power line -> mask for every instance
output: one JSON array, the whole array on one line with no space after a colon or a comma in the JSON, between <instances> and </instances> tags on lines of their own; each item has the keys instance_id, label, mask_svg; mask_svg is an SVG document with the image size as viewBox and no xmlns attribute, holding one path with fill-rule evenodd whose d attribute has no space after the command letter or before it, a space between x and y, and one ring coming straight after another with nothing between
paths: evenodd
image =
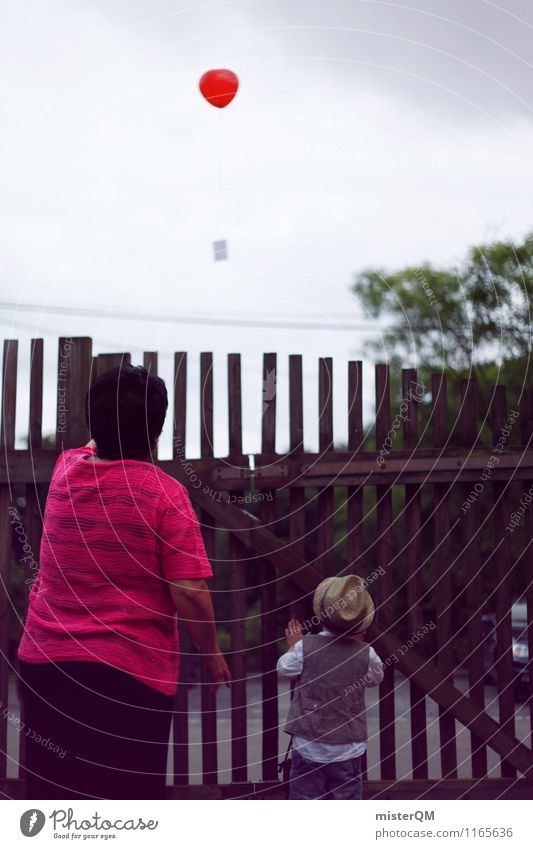
<instances>
[{"instance_id":1,"label":"power line","mask_svg":"<svg viewBox=\"0 0 533 849\"><path fill-rule=\"evenodd\" d=\"M344 315L337 317L332 315L321 321L305 319L301 320L289 319L264 318L252 316L241 317L198 315L177 315L137 313L125 310L111 310L104 307L94 307L55 305L44 305L33 303L22 303L3 301L0 305L0 310L12 310L16 312L30 312L44 314L93 317L145 322L156 322L212 326L231 326L323 330L338 330L366 332L374 332L379 325L370 322L360 323L347 321Z\"/></svg>"},{"instance_id":2,"label":"power line","mask_svg":"<svg viewBox=\"0 0 533 849\"><path fill-rule=\"evenodd\" d=\"M390 324L380 323L371 317L364 323L347 321L344 313L328 313L322 321L317 320L284 318L264 318L253 316L224 316L208 314L186 315L172 315L152 313L140 313L124 310L112 310L105 307L87 307L76 305L69 306L61 305L45 305L36 303L0 301L0 310L51 315L59 315L126 320L135 322L201 325L205 326L252 327L330 331L340 330L347 331L356 331L367 334L390 330ZM423 326L417 326L405 315L413 333L422 333L432 330L442 331L440 325L434 328ZM10 324L32 330L34 326L13 320ZM400 316L389 312L382 315L396 321ZM504 330L510 327L502 324L500 329ZM0 325L7 326L7 322L2 322L0 317ZM462 325L468 329L471 324Z\"/></svg>"}]
</instances>

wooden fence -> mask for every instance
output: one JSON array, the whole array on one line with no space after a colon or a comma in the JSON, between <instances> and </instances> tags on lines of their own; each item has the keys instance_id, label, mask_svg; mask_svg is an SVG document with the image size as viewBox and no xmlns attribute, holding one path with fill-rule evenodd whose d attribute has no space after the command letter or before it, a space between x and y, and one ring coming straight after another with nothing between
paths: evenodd
<instances>
[{"instance_id":1,"label":"wooden fence","mask_svg":"<svg viewBox=\"0 0 533 849\"><path fill-rule=\"evenodd\" d=\"M433 374L430 387L420 388L414 369L403 369L400 402L391 401L389 367L376 365L375 447L370 450L363 429L362 363L348 362L348 444L340 450L333 445L333 360L324 357L318 361L318 452L304 451L302 357L289 356L289 451L276 454L276 391L265 394L260 453L251 458L242 452L241 355L228 354L227 375L215 375L228 383L229 456L214 457L213 359L210 353L200 354L200 457L188 458L185 453L187 410L187 354L176 353L172 388L173 459L157 461L163 470L186 484L201 519L207 551L215 567L215 604L233 678L229 710L229 741L218 740L217 699L201 686L201 787L193 784L189 712L195 689L181 682L176 697L172 744L174 771L170 795L253 796L283 795L278 773L280 721L276 661L281 648L282 626L289 613L309 617L311 591L324 576L356 572L371 581L379 613L369 636L386 664L385 678L379 689L376 771L369 758L366 796L389 798L531 796L533 704L533 676L529 675L528 731L516 734L511 604L516 595L527 598L529 658L533 657L533 512L525 495L533 492L533 390L525 388L515 409L508 410L505 386L494 386L487 409L481 409L474 380L461 381L459 414L453 422L448 414L447 375ZM16 679L16 648L31 570L17 555L9 507L16 506L30 551L38 553L47 488L58 450L87 443L82 401L94 375L131 358L126 353L93 355L91 338L59 339L56 449L42 448L43 340L32 340L27 450L14 450L18 342L4 342L0 441L3 454L0 481L0 701L8 707L8 682ZM0 788L8 798L24 794L8 756L9 719L0 713ZM402 675L409 681L409 772L398 768L400 723L396 701ZM484 615L489 610L496 615L496 688L486 684ZM261 776L250 758L250 717L260 709ZM277 373L277 355L264 354L261 393ZM248 684L253 677L260 682L260 705L248 704ZM488 751L498 758L501 775L489 779ZM467 766L459 746L459 732L469 735ZM157 374L157 352L147 352L143 363ZM230 748L229 771L218 762L223 747ZM430 764L437 758L439 773L430 780ZM192 651L183 635L183 653ZM428 719L436 703L438 719Z\"/></svg>"}]
</instances>

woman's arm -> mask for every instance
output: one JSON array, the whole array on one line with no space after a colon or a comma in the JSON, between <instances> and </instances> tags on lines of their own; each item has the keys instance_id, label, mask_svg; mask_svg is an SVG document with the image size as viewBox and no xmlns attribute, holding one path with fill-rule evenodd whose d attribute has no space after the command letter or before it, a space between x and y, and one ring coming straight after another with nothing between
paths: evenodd
<instances>
[{"instance_id":1,"label":"woman's arm","mask_svg":"<svg viewBox=\"0 0 533 849\"><path fill-rule=\"evenodd\" d=\"M210 592L205 579L181 579L170 582L170 589L171 597L180 619L184 621L192 639L201 652L204 669L213 682L213 693L223 683L230 687L231 674L218 645L214 612Z\"/></svg>"}]
</instances>

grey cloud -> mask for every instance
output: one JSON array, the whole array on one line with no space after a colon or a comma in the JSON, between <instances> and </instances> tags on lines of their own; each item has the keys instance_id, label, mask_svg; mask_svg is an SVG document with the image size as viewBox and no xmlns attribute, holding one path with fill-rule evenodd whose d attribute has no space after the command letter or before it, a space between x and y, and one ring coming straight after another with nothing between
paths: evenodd
<instances>
[{"instance_id":1,"label":"grey cloud","mask_svg":"<svg viewBox=\"0 0 533 849\"><path fill-rule=\"evenodd\" d=\"M531 120L533 104L532 67L533 4L510 0L500 7L485 0L429 0L422 3L387 0L331 0L327 3L304 0L255 0L240 3L200 4L194 11L190 3L150 2L137 1L100 3L116 29L137 38L156 41L163 49L190 50L179 42L185 31L194 41L194 52L199 56L237 54L245 61L266 61L265 73L268 77L269 59L291 59L292 70L286 84L304 84L308 62L321 61L325 87L332 84L347 89L373 91L447 120L489 122L517 116Z\"/></svg>"}]
</instances>

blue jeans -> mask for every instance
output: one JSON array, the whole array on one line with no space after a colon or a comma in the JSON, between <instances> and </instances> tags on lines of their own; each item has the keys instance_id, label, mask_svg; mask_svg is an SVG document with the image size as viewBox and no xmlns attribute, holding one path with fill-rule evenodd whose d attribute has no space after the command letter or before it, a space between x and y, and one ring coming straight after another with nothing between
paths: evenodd
<instances>
[{"instance_id":1,"label":"blue jeans","mask_svg":"<svg viewBox=\"0 0 533 849\"><path fill-rule=\"evenodd\" d=\"M315 799L362 799L361 757L357 757L348 760L325 763L317 763L307 760L295 750L292 755L289 789L289 799L302 799L306 800Z\"/></svg>"}]
</instances>

